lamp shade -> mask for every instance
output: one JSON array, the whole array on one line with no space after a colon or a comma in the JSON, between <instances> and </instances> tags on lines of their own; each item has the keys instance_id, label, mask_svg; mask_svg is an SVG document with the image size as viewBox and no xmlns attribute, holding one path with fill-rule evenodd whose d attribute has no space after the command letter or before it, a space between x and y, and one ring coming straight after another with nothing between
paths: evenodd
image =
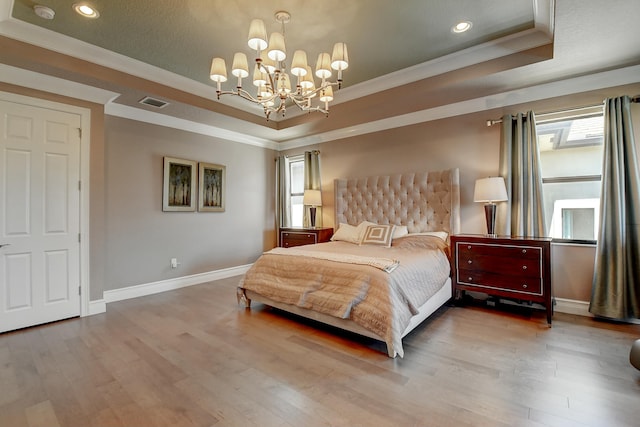
<instances>
[{"instance_id":1,"label":"lamp shade","mask_svg":"<svg viewBox=\"0 0 640 427\"><path fill-rule=\"evenodd\" d=\"M256 50L262 50L266 49L267 45L267 35L265 26L263 21L259 19L255 19L251 21L248 39L248 45L251 49Z\"/></svg>"},{"instance_id":2,"label":"lamp shade","mask_svg":"<svg viewBox=\"0 0 640 427\"><path fill-rule=\"evenodd\" d=\"M325 52L319 54L316 66L316 71L315 73L317 77L324 79L331 77L332 72L331 69L331 59L329 54Z\"/></svg>"},{"instance_id":3,"label":"lamp shade","mask_svg":"<svg viewBox=\"0 0 640 427\"><path fill-rule=\"evenodd\" d=\"M486 202L490 203L500 201L504 201L508 200L504 179L501 177L489 177L476 180L474 194L474 202Z\"/></svg>"},{"instance_id":4,"label":"lamp shade","mask_svg":"<svg viewBox=\"0 0 640 427\"><path fill-rule=\"evenodd\" d=\"M348 68L348 54L347 47L346 43L338 42L340 43L335 43L333 50L332 58L331 67L336 70L344 70Z\"/></svg>"},{"instance_id":5,"label":"lamp shade","mask_svg":"<svg viewBox=\"0 0 640 427\"><path fill-rule=\"evenodd\" d=\"M232 74L237 77L244 78L249 75L247 58L245 54L240 52L235 53L232 65Z\"/></svg>"},{"instance_id":6,"label":"lamp shade","mask_svg":"<svg viewBox=\"0 0 640 427\"><path fill-rule=\"evenodd\" d=\"M291 74L298 77L304 77L307 73L307 56L305 51L301 50L296 50L293 57L291 70Z\"/></svg>"},{"instance_id":7,"label":"lamp shade","mask_svg":"<svg viewBox=\"0 0 640 427\"><path fill-rule=\"evenodd\" d=\"M328 85L327 86L323 88L320 92L320 96L319 100L323 102L329 102L333 100L333 91L332 86Z\"/></svg>"},{"instance_id":8,"label":"lamp shade","mask_svg":"<svg viewBox=\"0 0 640 427\"><path fill-rule=\"evenodd\" d=\"M226 82L227 78L226 65L224 59L220 58L214 58L212 61L210 76L211 80L218 82Z\"/></svg>"},{"instance_id":9,"label":"lamp shade","mask_svg":"<svg viewBox=\"0 0 640 427\"><path fill-rule=\"evenodd\" d=\"M314 206L322 206L321 190L304 190L303 203L303 205Z\"/></svg>"},{"instance_id":10,"label":"lamp shade","mask_svg":"<svg viewBox=\"0 0 640 427\"><path fill-rule=\"evenodd\" d=\"M267 52L268 57L275 61L282 61L286 59L285 41L284 37L281 33L275 32L271 34L268 47L269 47L268 54Z\"/></svg>"},{"instance_id":11,"label":"lamp shade","mask_svg":"<svg viewBox=\"0 0 640 427\"><path fill-rule=\"evenodd\" d=\"M266 74L261 71L259 66L257 63L254 68L253 79L253 84L258 87L265 86L267 83L267 78Z\"/></svg>"},{"instance_id":12,"label":"lamp shade","mask_svg":"<svg viewBox=\"0 0 640 427\"><path fill-rule=\"evenodd\" d=\"M315 89L315 85L311 71L311 67L307 65L307 72L302 79L300 83L301 86L305 93L307 92ZM316 96L315 92L314 94L310 95L310 97L312 97Z\"/></svg>"}]
</instances>

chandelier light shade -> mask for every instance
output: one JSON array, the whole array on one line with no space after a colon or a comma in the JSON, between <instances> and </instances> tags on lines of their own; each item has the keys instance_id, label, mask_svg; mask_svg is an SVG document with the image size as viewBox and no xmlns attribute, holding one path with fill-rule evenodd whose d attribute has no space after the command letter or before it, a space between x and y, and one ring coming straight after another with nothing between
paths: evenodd
<instances>
[{"instance_id":1,"label":"chandelier light shade","mask_svg":"<svg viewBox=\"0 0 640 427\"><path fill-rule=\"evenodd\" d=\"M267 45L267 34L265 25L263 21L259 19L254 19L251 21L250 28L248 38L248 45L251 49L259 51L266 49Z\"/></svg>"},{"instance_id":2,"label":"chandelier light shade","mask_svg":"<svg viewBox=\"0 0 640 427\"><path fill-rule=\"evenodd\" d=\"M287 103L294 104L303 111L329 113L329 102L334 100L333 87L341 88L342 72L348 68L349 63L346 43L335 43L331 56L326 52L319 53L315 66L315 75L320 81L316 84L312 66L308 63L307 54L304 50L295 50L289 69L285 61L287 57L284 26L290 21L290 13L283 11L275 13L276 21L281 24L281 32L273 32L268 38L264 22L258 18L250 22L247 45L256 52L255 67L249 68L246 53L239 52L234 55L231 72L237 79L236 90L222 90L222 84L228 80L225 60L219 57L213 58L210 73L211 80L217 83L217 99L222 95L235 95L263 107L267 121L272 113L285 115ZM243 88L243 80L251 75L254 88L251 92ZM338 71L336 81L330 81L334 71ZM293 87L290 74L296 81Z\"/></svg>"}]
</instances>

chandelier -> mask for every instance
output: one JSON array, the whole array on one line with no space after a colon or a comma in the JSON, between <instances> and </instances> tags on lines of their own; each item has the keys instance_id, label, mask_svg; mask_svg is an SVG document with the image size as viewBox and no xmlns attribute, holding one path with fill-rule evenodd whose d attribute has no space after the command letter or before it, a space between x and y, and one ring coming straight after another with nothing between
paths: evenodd
<instances>
[{"instance_id":1,"label":"chandelier","mask_svg":"<svg viewBox=\"0 0 640 427\"><path fill-rule=\"evenodd\" d=\"M295 50L289 72L298 79L293 89L285 62L287 55L285 47L285 24L290 21L290 14L284 10L275 13L275 20L281 24L282 31L272 33L268 40L264 22L258 18L251 21L248 38L248 47L256 51L255 65L253 69L252 82L255 87L253 91L254 95L242 87L242 80L249 76L247 56L242 52L235 53L231 70L231 74L237 78L236 90L221 90L221 83L228 81L225 60L219 57L213 58L209 77L217 83L217 97L219 101L221 95L235 95L254 103L261 105L268 121L271 114L280 114L285 115L287 102L290 101L302 110L309 112L321 112L328 116L329 110L329 102L333 100L333 87L341 88L342 78L342 71L348 68L348 56L346 43L335 43L331 57L328 53L319 53L314 74L321 80L317 87L311 69L307 62L307 56L305 50ZM329 80L333 74L333 70L337 71L337 80L333 82ZM318 102L313 102L316 97Z\"/></svg>"}]
</instances>

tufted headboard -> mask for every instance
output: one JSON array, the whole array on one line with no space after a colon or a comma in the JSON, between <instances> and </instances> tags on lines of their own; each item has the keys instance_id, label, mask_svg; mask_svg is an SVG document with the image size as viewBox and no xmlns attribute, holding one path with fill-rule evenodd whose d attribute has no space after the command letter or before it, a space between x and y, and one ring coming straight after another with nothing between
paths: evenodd
<instances>
[{"instance_id":1,"label":"tufted headboard","mask_svg":"<svg viewBox=\"0 0 640 427\"><path fill-rule=\"evenodd\" d=\"M446 231L452 234L460 233L460 189L458 168L450 170L400 174L388 176L374 176L365 178L343 179L335 179L335 223L336 229L341 222L356 225L365 220L381 224L406 225L410 233L430 231Z\"/></svg>"}]
</instances>

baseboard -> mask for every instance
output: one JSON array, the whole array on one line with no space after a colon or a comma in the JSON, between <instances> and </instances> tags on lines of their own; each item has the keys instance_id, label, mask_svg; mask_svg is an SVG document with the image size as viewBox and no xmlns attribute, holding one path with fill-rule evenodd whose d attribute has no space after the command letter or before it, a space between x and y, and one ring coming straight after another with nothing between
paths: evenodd
<instances>
[{"instance_id":1,"label":"baseboard","mask_svg":"<svg viewBox=\"0 0 640 427\"><path fill-rule=\"evenodd\" d=\"M89 309L87 315L89 316L106 312L106 303L104 299L99 300L90 301L89 304Z\"/></svg>"},{"instance_id":2,"label":"baseboard","mask_svg":"<svg viewBox=\"0 0 640 427\"><path fill-rule=\"evenodd\" d=\"M104 292L104 302L109 303L149 295L213 281L235 276L241 275L247 272L251 264L234 267L229 268L170 279L144 284L136 285L118 289L110 290Z\"/></svg>"},{"instance_id":3,"label":"baseboard","mask_svg":"<svg viewBox=\"0 0 640 427\"><path fill-rule=\"evenodd\" d=\"M589 301L570 300L572 299L555 298L556 304L554 308L555 312L578 315L590 317L595 317L589 311Z\"/></svg>"}]
</instances>

